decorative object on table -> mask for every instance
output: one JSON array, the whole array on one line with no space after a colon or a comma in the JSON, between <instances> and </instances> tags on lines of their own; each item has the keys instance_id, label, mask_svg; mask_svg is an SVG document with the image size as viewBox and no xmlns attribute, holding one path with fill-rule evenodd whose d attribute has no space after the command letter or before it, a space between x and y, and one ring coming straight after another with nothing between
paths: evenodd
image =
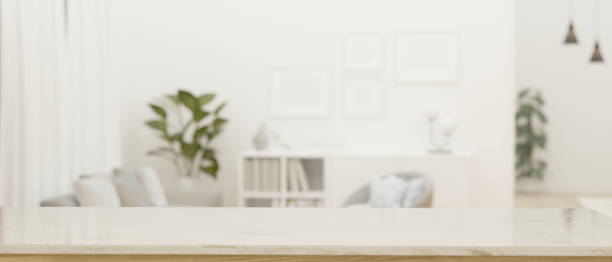
<instances>
[{"instance_id":1,"label":"decorative object on table","mask_svg":"<svg viewBox=\"0 0 612 262\"><path fill-rule=\"evenodd\" d=\"M440 126L442 135L442 141L437 141L436 137L438 133L437 130L438 127L437 124L439 117L439 110L433 106L429 106L426 110L426 118L428 123L430 148L428 152L435 153L451 153L452 151L449 147L452 135L453 135L456 127L456 123L452 118L448 117L444 117L441 122Z\"/></svg>"},{"instance_id":2,"label":"decorative object on table","mask_svg":"<svg viewBox=\"0 0 612 262\"><path fill-rule=\"evenodd\" d=\"M578 44L578 41L575 33L573 19L573 0L568 0L569 2L569 22L568 31L564 41L564 44L569 45L574 45Z\"/></svg>"},{"instance_id":3,"label":"decorative object on table","mask_svg":"<svg viewBox=\"0 0 612 262\"><path fill-rule=\"evenodd\" d=\"M194 177L206 175L216 179L219 168L216 152L211 144L222 131L228 120L220 115L227 102L211 106L216 94L208 93L197 96L185 90L180 90L175 94L166 95L163 102L159 104L148 104L158 119L146 121L146 125L155 130L167 145L148 152L148 154L165 158L173 163L179 177Z\"/></svg>"},{"instance_id":4,"label":"decorative object on table","mask_svg":"<svg viewBox=\"0 0 612 262\"><path fill-rule=\"evenodd\" d=\"M383 64L383 48L384 44L382 35L377 33L351 33L346 36L344 46L344 59L345 69L348 71L378 71L382 70Z\"/></svg>"},{"instance_id":5,"label":"decorative object on table","mask_svg":"<svg viewBox=\"0 0 612 262\"><path fill-rule=\"evenodd\" d=\"M272 70L271 78L271 99L270 103L272 115L283 117L310 116L324 116L328 114L329 109L331 85L331 79L329 70L316 68L286 68L282 69L276 69Z\"/></svg>"},{"instance_id":6,"label":"decorative object on table","mask_svg":"<svg viewBox=\"0 0 612 262\"><path fill-rule=\"evenodd\" d=\"M595 0L595 11L594 15L595 21L595 34L596 34L593 53L590 59L591 64L592 63L603 63L604 61L600 48L600 39L599 34L600 36L600 32L599 25L600 27L599 11L600 13L599 8L600 4L599 0Z\"/></svg>"},{"instance_id":7,"label":"decorative object on table","mask_svg":"<svg viewBox=\"0 0 612 262\"><path fill-rule=\"evenodd\" d=\"M270 136L266 122L262 122L257 132L253 138L253 142L255 149L260 150L264 150L268 149L270 142Z\"/></svg>"},{"instance_id":8,"label":"decorative object on table","mask_svg":"<svg viewBox=\"0 0 612 262\"><path fill-rule=\"evenodd\" d=\"M399 83L452 83L458 81L458 38L456 33L442 32L414 32L412 33L404 33L397 36L396 43L396 57L395 61L396 79Z\"/></svg>"},{"instance_id":9,"label":"decorative object on table","mask_svg":"<svg viewBox=\"0 0 612 262\"><path fill-rule=\"evenodd\" d=\"M518 95L518 107L515 118L516 120L516 162L515 166L517 179L528 178L533 178L539 180L543 180L547 164L546 162L538 157L538 153L546 149L547 139L545 128L547 122L547 118L543 111L543 107L545 102L540 91L533 88L525 88L520 91Z\"/></svg>"},{"instance_id":10,"label":"decorative object on table","mask_svg":"<svg viewBox=\"0 0 612 262\"><path fill-rule=\"evenodd\" d=\"M352 116L360 116L371 117L380 115L382 113L383 95L383 83L375 80L347 80L345 83L345 110L347 115Z\"/></svg>"}]
</instances>

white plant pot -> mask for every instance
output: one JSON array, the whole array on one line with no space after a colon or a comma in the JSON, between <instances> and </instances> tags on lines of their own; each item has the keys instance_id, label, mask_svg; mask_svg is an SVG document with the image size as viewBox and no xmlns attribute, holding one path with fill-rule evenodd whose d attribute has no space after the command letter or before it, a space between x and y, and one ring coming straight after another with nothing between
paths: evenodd
<instances>
[{"instance_id":1,"label":"white plant pot","mask_svg":"<svg viewBox=\"0 0 612 262\"><path fill-rule=\"evenodd\" d=\"M198 188L199 181L198 180L198 179L191 177L178 177L176 181L176 186L178 189L185 190L192 190Z\"/></svg>"},{"instance_id":2,"label":"white plant pot","mask_svg":"<svg viewBox=\"0 0 612 262\"><path fill-rule=\"evenodd\" d=\"M543 183L543 181L541 180L529 178L523 178L516 181L515 188L517 192L526 193L537 193L542 191Z\"/></svg>"}]
</instances>

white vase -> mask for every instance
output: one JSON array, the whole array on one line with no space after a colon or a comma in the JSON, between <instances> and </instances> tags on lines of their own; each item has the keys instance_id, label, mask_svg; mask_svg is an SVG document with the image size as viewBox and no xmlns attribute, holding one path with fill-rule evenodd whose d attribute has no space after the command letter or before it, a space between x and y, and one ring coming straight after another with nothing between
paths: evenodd
<instances>
[{"instance_id":1,"label":"white vase","mask_svg":"<svg viewBox=\"0 0 612 262\"><path fill-rule=\"evenodd\" d=\"M198 180L197 182L196 178L188 177L180 176L182 177L178 177L176 181L176 187L181 190L192 190L197 188L198 186Z\"/></svg>"},{"instance_id":2,"label":"white vase","mask_svg":"<svg viewBox=\"0 0 612 262\"><path fill-rule=\"evenodd\" d=\"M270 140L269 136L268 131L265 124L262 124L253 138L253 143L255 147L255 149L260 150L265 150L268 148Z\"/></svg>"}]
</instances>

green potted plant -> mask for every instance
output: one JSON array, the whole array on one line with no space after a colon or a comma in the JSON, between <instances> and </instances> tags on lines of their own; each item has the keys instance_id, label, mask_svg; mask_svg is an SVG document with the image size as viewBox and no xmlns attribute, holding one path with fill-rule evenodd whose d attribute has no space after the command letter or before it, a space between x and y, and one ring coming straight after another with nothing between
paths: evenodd
<instances>
[{"instance_id":1,"label":"green potted plant","mask_svg":"<svg viewBox=\"0 0 612 262\"><path fill-rule=\"evenodd\" d=\"M212 106L216 94L208 93L197 96L186 90L178 90L177 94L170 94L163 97L159 103L152 103L148 105L157 117L146 122L146 125L155 131L166 144L148 152L149 155L161 157L170 161L174 166L179 178L191 178L205 176L209 176L216 180L220 167L212 143L222 131L228 120L220 115L227 102Z\"/></svg>"},{"instance_id":2,"label":"green potted plant","mask_svg":"<svg viewBox=\"0 0 612 262\"><path fill-rule=\"evenodd\" d=\"M533 88L524 88L518 94L518 105L515 117L516 128L515 165L516 177L519 183L517 186L522 190L533 191L533 189L528 189L525 187L533 187L540 183L544 178L545 172L547 165L546 161L542 159L541 154L546 148L547 144L547 136L545 130L548 120L543 110L545 103L541 91Z\"/></svg>"}]
</instances>

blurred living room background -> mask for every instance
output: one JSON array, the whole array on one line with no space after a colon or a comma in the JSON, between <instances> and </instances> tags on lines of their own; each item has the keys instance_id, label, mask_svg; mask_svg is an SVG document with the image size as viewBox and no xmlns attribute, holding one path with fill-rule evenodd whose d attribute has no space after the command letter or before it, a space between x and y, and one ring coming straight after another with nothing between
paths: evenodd
<instances>
[{"instance_id":1,"label":"blurred living room background","mask_svg":"<svg viewBox=\"0 0 612 262\"><path fill-rule=\"evenodd\" d=\"M612 120L608 113L612 109L608 57L612 49L612 20L603 14L612 9L610 1L504 0L414 0L256 0L199 1L141 0L0 0L0 206L161 206L334 207L357 206L386 207L574 207L612 203L612 160Z\"/></svg>"}]
</instances>

